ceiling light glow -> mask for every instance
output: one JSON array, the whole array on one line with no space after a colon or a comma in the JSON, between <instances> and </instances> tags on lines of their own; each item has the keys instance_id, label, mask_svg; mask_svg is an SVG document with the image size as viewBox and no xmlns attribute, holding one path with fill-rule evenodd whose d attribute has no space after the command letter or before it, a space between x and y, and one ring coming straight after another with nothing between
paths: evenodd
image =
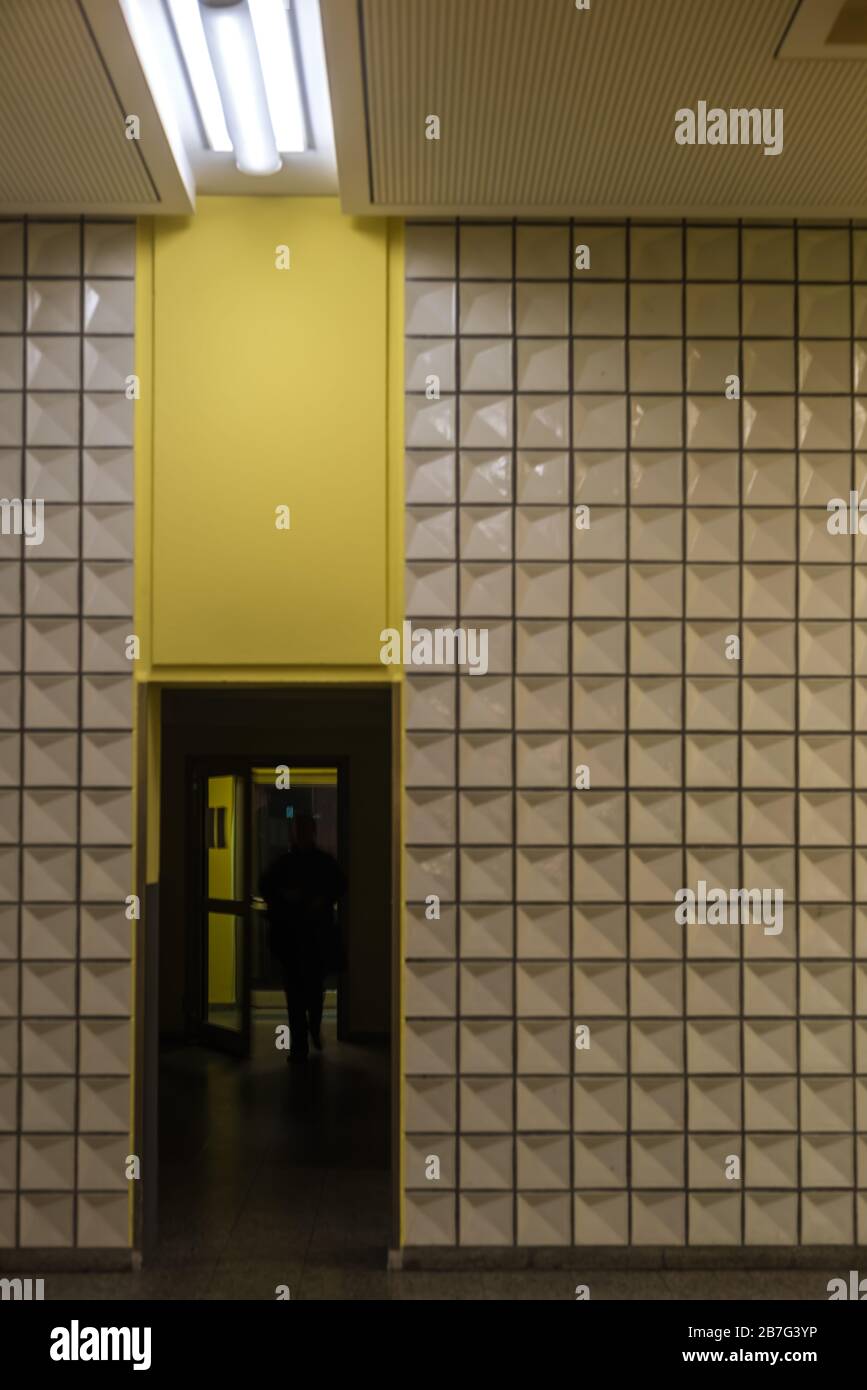
<instances>
[{"instance_id":1,"label":"ceiling light glow","mask_svg":"<svg viewBox=\"0 0 867 1390\"><path fill-rule=\"evenodd\" d=\"M231 153L232 146L212 65L197 0L166 0L204 129L208 145L216 152Z\"/></svg>"},{"instance_id":2,"label":"ceiling light glow","mask_svg":"<svg viewBox=\"0 0 867 1390\"><path fill-rule=\"evenodd\" d=\"M237 166L243 172L256 175L267 175L277 172L282 165L274 137L250 13L244 0L230 5L211 5L205 1L200 6L206 39Z\"/></svg>"},{"instance_id":3,"label":"ceiling light glow","mask_svg":"<svg viewBox=\"0 0 867 1390\"><path fill-rule=\"evenodd\" d=\"M277 149L282 153L303 152L307 147L307 143L302 96L287 6L282 0L248 0Z\"/></svg>"},{"instance_id":4,"label":"ceiling light glow","mask_svg":"<svg viewBox=\"0 0 867 1390\"><path fill-rule=\"evenodd\" d=\"M221 153L234 151L237 166L242 172L258 175L275 174L282 166L281 153L303 153L308 147L301 80L286 0L166 0L210 149Z\"/></svg>"}]
</instances>

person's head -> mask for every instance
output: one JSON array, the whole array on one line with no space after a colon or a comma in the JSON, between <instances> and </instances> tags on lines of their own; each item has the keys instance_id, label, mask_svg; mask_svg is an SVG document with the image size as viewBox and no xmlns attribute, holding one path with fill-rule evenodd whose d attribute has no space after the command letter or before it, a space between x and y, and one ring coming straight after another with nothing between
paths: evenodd
<instances>
[{"instance_id":1,"label":"person's head","mask_svg":"<svg viewBox=\"0 0 867 1390\"><path fill-rule=\"evenodd\" d=\"M316 845L316 822L312 815L305 813L294 817L292 821L292 830L291 839L293 847L297 849L309 849Z\"/></svg>"}]
</instances>

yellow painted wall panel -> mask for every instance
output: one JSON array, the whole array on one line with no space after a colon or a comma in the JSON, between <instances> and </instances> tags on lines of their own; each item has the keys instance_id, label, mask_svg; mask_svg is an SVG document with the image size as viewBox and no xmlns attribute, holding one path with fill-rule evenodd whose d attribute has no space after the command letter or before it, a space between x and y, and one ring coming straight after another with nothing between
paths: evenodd
<instances>
[{"instance_id":1,"label":"yellow painted wall panel","mask_svg":"<svg viewBox=\"0 0 867 1390\"><path fill-rule=\"evenodd\" d=\"M387 385L388 231L385 220L354 221L342 215L334 198L201 198L194 219L158 219L154 229L153 310L152 642L148 665L223 667L372 666L387 677L379 662L379 631L385 626L388 601ZM290 507L291 529L277 530L275 508ZM275 268L276 247L289 247L290 269Z\"/></svg>"}]
</instances>

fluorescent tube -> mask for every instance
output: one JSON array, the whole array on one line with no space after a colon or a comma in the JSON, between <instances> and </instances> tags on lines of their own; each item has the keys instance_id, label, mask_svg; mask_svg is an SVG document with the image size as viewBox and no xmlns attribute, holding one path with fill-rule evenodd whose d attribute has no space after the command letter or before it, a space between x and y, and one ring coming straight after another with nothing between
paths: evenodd
<instances>
[{"instance_id":1,"label":"fluorescent tube","mask_svg":"<svg viewBox=\"0 0 867 1390\"><path fill-rule=\"evenodd\" d=\"M197 0L167 0L172 21L204 129L206 140L212 150L223 153L232 151L232 143L227 126L210 56Z\"/></svg>"},{"instance_id":2,"label":"fluorescent tube","mask_svg":"<svg viewBox=\"0 0 867 1390\"><path fill-rule=\"evenodd\" d=\"M248 0L270 115L277 148L280 152L303 152L307 147L306 132L300 82L285 0Z\"/></svg>"},{"instance_id":3,"label":"fluorescent tube","mask_svg":"<svg viewBox=\"0 0 867 1390\"><path fill-rule=\"evenodd\" d=\"M205 36L237 165L242 172L257 175L273 174L282 167L274 136L251 16L245 0L237 0L231 4L209 4L201 0L200 7Z\"/></svg>"}]
</instances>

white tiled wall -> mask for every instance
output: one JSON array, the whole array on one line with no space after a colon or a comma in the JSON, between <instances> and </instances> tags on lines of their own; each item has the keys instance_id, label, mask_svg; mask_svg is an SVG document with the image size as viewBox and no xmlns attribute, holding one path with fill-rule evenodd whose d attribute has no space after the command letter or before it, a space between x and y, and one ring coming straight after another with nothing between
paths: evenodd
<instances>
[{"instance_id":1,"label":"white tiled wall","mask_svg":"<svg viewBox=\"0 0 867 1390\"><path fill-rule=\"evenodd\" d=\"M406 1242L411 1245L793 1245L867 1241L867 640L867 539L829 534L827 502L867 492L867 231L859 227L529 224L407 226L406 337L407 615L415 625L487 627L491 661L486 677L433 668L407 677ZM703 877L712 888L779 886L785 893L783 932L767 936L759 926L677 926L673 894ZM590 1026L590 1048L575 1049L575 1025ZM590 768L590 789L573 789L578 765ZM576 246L590 247L590 268L575 268ZM442 899L438 921L425 914L430 895ZM730 376L740 378L740 399L724 394ZM589 529L575 528L580 505L589 507ZM730 636L740 639L740 658L725 656Z\"/></svg>"},{"instance_id":2,"label":"white tiled wall","mask_svg":"<svg viewBox=\"0 0 867 1390\"><path fill-rule=\"evenodd\" d=\"M128 1219L130 940L123 900L131 890L131 665L124 653L131 627L133 537L132 402L125 387L133 369L134 224L79 221L0 221L0 497L45 500L44 543L28 547L19 535L0 535L0 1247L99 1247L128 1245Z\"/></svg>"}]
</instances>

